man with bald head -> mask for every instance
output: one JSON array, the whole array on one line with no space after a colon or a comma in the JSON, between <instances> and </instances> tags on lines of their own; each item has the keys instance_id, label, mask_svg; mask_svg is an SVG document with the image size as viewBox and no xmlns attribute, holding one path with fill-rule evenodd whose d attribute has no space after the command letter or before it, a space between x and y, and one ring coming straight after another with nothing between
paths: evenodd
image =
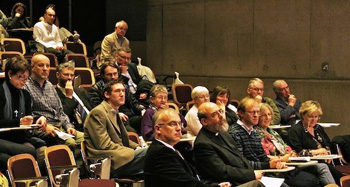
<instances>
[{"instance_id":1,"label":"man with bald head","mask_svg":"<svg viewBox=\"0 0 350 187\"><path fill-rule=\"evenodd\" d=\"M263 97L264 91L264 83L261 79L257 78L255 78L250 80L248 86L247 91L248 95L250 98L254 98L258 103L267 103L273 110L274 115L272 120L271 125L279 125L281 120L280 112L279 112L278 108L272 99L268 97Z\"/></svg>"},{"instance_id":2,"label":"man with bald head","mask_svg":"<svg viewBox=\"0 0 350 187\"><path fill-rule=\"evenodd\" d=\"M300 120L299 110L301 105L301 102L292 94L290 94L290 89L286 81L282 80L276 80L273 84L273 89L276 95L275 103L277 106L280 112L281 118L281 124L286 125L292 125L296 124L296 120Z\"/></svg>"},{"instance_id":3,"label":"man with bald head","mask_svg":"<svg viewBox=\"0 0 350 187\"><path fill-rule=\"evenodd\" d=\"M194 143L194 156L197 169L203 178L211 182L228 181L235 186L251 181L253 181L246 186L263 186L255 179L261 179L263 172L255 171L249 162L238 150L232 137L227 133L228 125L224 117L225 115L224 111L214 103L207 102L200 105L198 111L198 118L203 126L199 132Z\"/></svg>"},{"instance_id":4,"label":"man with bald head","mask_svg":"<svg viewBox=\"0 0 350 187\"><path fill-rule=\"evenodd\" d=\"M101 52L101 59L114 59L117 53L120 48L129 48L129 41L125 36L126 33L128 29L128 24L123 20L118 22L117 22L115 26L115 32L112 33L106 36L102 42L101 47L102 51Z\"/></svg>"},{"instance_id":5,"label":"man with bald head","mask_svg":"<svg viewBox=\"0 0 350 187\"><path fill-rule=\"evenodd\" d=\"M47 142L47 145L64 144L68 145L74 151L76 147L76 143L80 143L83 139L83 133L75 130L74 125L70 123L68 116L64 113L62 105L58 95L56 92L54 87L51 82L47 80L49 75L50 69L50 63L49 59L45 56L41 54L38 54L34 56L33 55L31 69L32 67L32 74L24 87L30 94L33 102L32 107L33 117L36 118L42 116L46 117L48 125L46 129L46 134L40 133L39 137L43 139ZM62 131L74 136L74 138L69 138L66 140L62 140L58 138L56 132L58 131Z\"/></svg>"}]
</instances>

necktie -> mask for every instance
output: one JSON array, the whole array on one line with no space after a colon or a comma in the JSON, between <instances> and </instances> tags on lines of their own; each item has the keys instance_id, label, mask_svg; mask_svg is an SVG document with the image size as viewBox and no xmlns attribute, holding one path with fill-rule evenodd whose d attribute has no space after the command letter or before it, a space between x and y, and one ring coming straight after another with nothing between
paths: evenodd
<instances>
[{"instance_id":1,"label":"necktie","mask_svg":"<svg viewBox=\"0 0 350 187\"><path fill-rule=\"evenodd\" d=\"M82 122L84 122L87 115L89 114L89 110L86 108L84 104L75 92L73 92L73 96L74 98L78 103L77 109L78 115L80 118Z\"/></svg>"}]
</instances>

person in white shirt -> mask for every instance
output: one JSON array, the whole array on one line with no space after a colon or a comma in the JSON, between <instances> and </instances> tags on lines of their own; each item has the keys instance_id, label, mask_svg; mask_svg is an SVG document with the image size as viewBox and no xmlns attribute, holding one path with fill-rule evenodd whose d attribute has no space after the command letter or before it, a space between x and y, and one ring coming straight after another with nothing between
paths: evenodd
<instances>
[{"instance_id":1,"label":"person in white shirt","mask_svg":"<svg viewBox=\"0 0 350 187\"><path fill-rule=\"evenodd\" d=\"M44 46L44 52L49 52L55 54L57 57L59 62L63 62L66 54L73 53L73 52L66 49L65 48L62 43L58 30L57 26L53 24L55 17L55 11L52 7L48 7L45 12L44 16L44 20L39 22L34 25L33 36L34 40Z\"/></svg>"}]
</instances>

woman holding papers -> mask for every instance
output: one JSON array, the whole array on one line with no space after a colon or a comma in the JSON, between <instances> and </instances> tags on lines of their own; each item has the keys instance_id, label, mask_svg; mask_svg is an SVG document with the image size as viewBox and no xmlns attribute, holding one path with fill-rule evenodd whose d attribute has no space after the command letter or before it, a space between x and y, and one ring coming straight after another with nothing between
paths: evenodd
<instances>
[{"instance_id":1,"label":"woman holding papers","mask_svg":"<svg viewBox=\"0 0 350 187\"><path fill-rule=\"evenodd\" d=\"M30 136L31 134L23 130L11 130L11 128L16 127L32 125L34 120L31 114L31 99L29 93L22 89L30 73L30 64L22 57L12 57L6 64L5 71L5 81L0 86L0 170L6 169L6 166L8 158L14 155L24 153L28 153L34 156L43 158L43 151L46 146L45 142L38 138ZM40 117L36 122L44 130L47 121L44 117ZM37 154L35 149L36 149L41 154Z\"/></svg>"},{"instance_id":2,"label":"woman holding papers","mask_svg":"<svg viewBox=\"0 0 350 187\"><path fill-rule=\"evenodd\" d=\"M257 129L260 134L262 138L262 142L263 148L266 154L270 157L280 157L282 161L288 162L290 157L296 157L297 155L295 151L291 147L286 144L278 133L272 129L268 128L272 120L273 112L272 108L267 104L264 103L260 105L260 114L259 121ZM333 166L329 166L324 163L318 163L314 165L304 167L304 170L308 171L312 173L315 172L313 170L317 171L320 181L322 185L333 184L336 182L339 183L342 174L337 171Z\"/></svg>"}]
</instances>

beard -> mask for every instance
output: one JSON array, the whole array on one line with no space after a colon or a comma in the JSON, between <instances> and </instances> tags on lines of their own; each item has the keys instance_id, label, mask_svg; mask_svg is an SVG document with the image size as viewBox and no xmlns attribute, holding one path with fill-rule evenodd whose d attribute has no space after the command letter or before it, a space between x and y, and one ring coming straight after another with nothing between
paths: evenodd
<instances>
[{"instance_id":1,"label":"beard","mask_svg":"<svg viewBox=\"0 0 350 187\"><path fill-rule=\"evenodd\" d=\"M225 120L221 121L220 122L209 127L209 131L216 133L219 132L219 133L228 131L229 126L228 125L227 121Z\"/></svg>"}]
</instances>

